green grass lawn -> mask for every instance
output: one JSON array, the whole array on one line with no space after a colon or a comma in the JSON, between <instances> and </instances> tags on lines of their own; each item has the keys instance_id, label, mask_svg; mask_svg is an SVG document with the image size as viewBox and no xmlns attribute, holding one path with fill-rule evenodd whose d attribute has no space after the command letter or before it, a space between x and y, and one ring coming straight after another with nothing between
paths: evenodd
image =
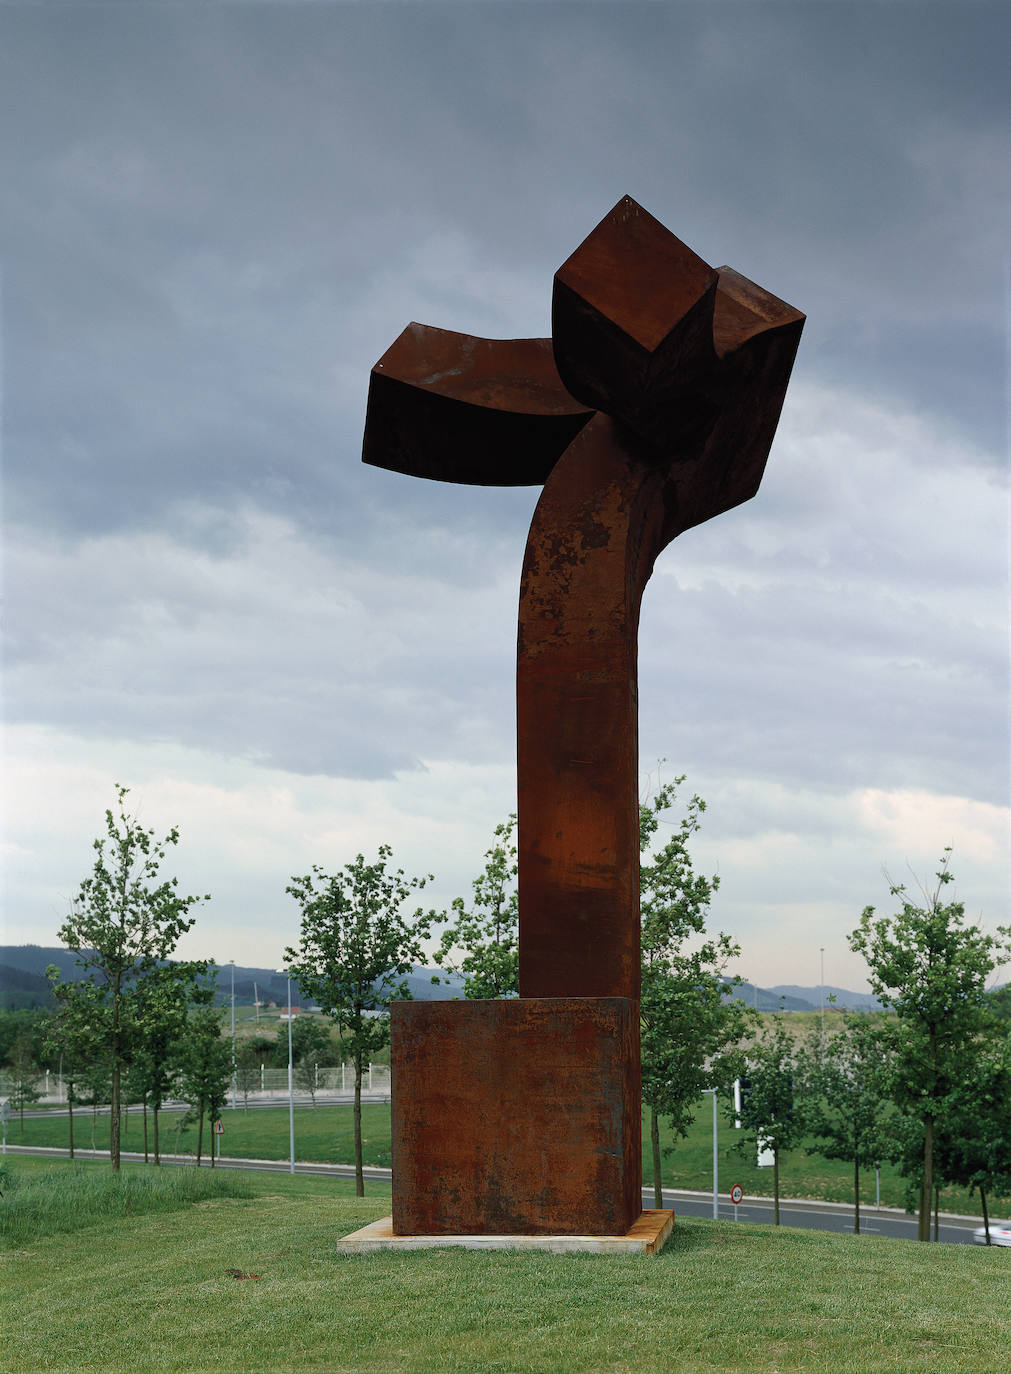
<instances>
[{"instance_id":1,"label":"green grass lawn","mask_svg":"<svg viewBox=\"0 0 1011 1374\"><path fill-rule=\"evenodd\" d=\"M344 1372L543 1371L547 1374L722 1370L993 1371L1007 1368L1011 1252L699 1221L678 1222L673 1239L660 1257L437 1250L342 1257L335 1248L341 1236L387 1211L386 1199L355 1200L335 1180L243 1174L232 1182L243 1190L137 1214L82 1218L80 1230L27 1237L0 1255L0 1287L4 1295L4 1367L15 1370L114 1371L271 1371L277 1374L340 1374ZM58 1193L70 1167L15 1158L13 1199L30 1177ZM228 1269L259 1275L256 1280L235 1280ZM76 1169L110 1177L105 1165Z\"/></svg>"},{"instance_id":2,"label":"green grass lawn","mask_svg":"<svg viewBox=\"0 0 1011 1374\"><path fill-rule=\"evenodd\" d=\"M242 1158L287 1159L289 1148L287 1107L245 1111L240 1108L223 1112L222 1154ZM296 1108L296 1158L302 1161L349 1163L354 1161L351 1106ZM781 1159L781 1196L852 1203L852 1165L796 1150ZM664 1183L667 1187L703 1190L712 1188L712 1146L711 1099L704 1099L687 1139L678 1142L672 1154L664 1158ZM744 1158L732 1144L737 1132L722 1118L719 1126L721 1192L738 1182L746 1195L771 1196L771 1168L759 1169L753 1152ZM390 1107L382 1104L364 1104L363 1109L364 1160L367 1165L390 1167ZM27 1119L23 1135L16 1120L8 1123L8 1140L13 1144L67 1145L66 1116ZM941 1192L941 1210L970 1215L980 1215L979 1194L948 1187ZM884 1164L881 1171L881 1204L904 1207L906 1186L894 1166ZM82 1108L75 1115L75 1140L78 1147L91 1148L91 1112ZM122 1147L130 1151L144 1148L140 1117L130 1116ZM177 1112L162 1113L162 1149L174 1150ZM875 1202L874 1171L866 1171L861 1178L861 1203L871 1207ZM648 1142L648 1123L644 1122L643 1182L652 1183L652 1165ZM98 1117L94 1138L98 1149L108 1149L108 1117ZM1011 1215L1011 1199L991 1198L988 1202L991 1217ZM181 1150L195 1152L196 1134L192 1129L181 1137ZM670 1146L670 1135L662 1127L662 1142ZM209 1149L206 1127L204 1149Z\"/></svg>"}]
</instances>

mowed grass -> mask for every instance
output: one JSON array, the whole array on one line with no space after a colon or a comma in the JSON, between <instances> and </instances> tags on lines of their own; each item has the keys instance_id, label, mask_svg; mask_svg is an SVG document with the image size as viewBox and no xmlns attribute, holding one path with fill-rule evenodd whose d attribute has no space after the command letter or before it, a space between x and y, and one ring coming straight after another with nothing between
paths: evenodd
<instances>
[{"instance_id":1,"label":"mowed grass","mask_svg":"<svg viewBox=\"0 0 1011 1374\"><path fill-rule=\"evenodd\" d=\"M74 1232L104 1221L187 1209L223 1198L247 1198L262 1192L271 1180L251 1171L200 1169L125 1163L117 1175L105 1162L56 1161L26 1157L0 1159L0 1250L18 1248L41 1238ZM290 1192L312 1191L303 1176L285 1176L281 1186ZM353 1196L353 1180L336 1180L335 1195ZM390 1195L390 1184L372 1190Z\"/></svg>"},{"instance_id":2,"label":"mowed grass","mask_svg":"<svg viewBox=\"0 0 1011 1374\"><path fill-rule=\"evenodd\" d=\"M1001 1370L1007 1367L1011 1252L699 1221L678 1222L673 1240L659 1257L444 1251L344 1256L337 1249L340 1236L386 1213L388 1200L348 1198L331 1180L246 1175L250 1195L213 1197L175 1210L96 1221L73 1234L43 1237L0 1256L0 1284L5 1296L4 1366L13 1370L138 1371L234 1369L309 1374L351 1371L576 1371L827 1370L840 1371ZM70 1165L49 1165L43 1176L53 1179ZM236 1281L229 1268L260 1277Z\"/></svg>"},{"instance_id":3,"label":"mowed grass","mask_svg":"<svg viewBox=\"0 0 1011 1374\"><path fill-rule=\"evenodd\" d=\"M226 1134L218 1139L222 1154L239 1158L272 1160L289 1158L289 1115L287 1107L225 1110L221 1115ZM351 1105L295 1109L296 1159L309 1162L354 1163L353 1111ZM391 1163L390 1105L365 1103L362 1108L364 1160L370 1166L389 1168ZM65 1115L26 1119L23 1135L13 1122L8 1123L9 1143L66 1147L68 1143L68 1119ZM168 1110L160 1114L160 1143L162 1155L173 1153L176 1146L176 1123L183 1113ZM127 1151L143 1152L143 1126L141 1116L132 1113L123 1119L130 1124L122 1135L122 1148ZM75 1111L74 1137L77 1148L91 1149L92 1117L89 1109ZM96 1119L94 1134L96 1149L109 1149L109 1113ZM179 1136L180 1151L195 1154L197 1133L193 1126ZM211 1137L209 1122L204 1124L203 1155L209 1156ZM149 1118L149 1146L153 1149Z\"/></svg>"},{"instance_id":4,"label":"mowed grass","mask_svg":"<svg viewBox=\"0 0 1011 1374\"><path fill-rule=\"evenodd\" d=\"M239 1158L287 1159L289 1150L288 1107L244 1110L240 1107L222 1114L225 1133L220 1140L223 1155ZM296 1159L309 1162L352 1163L354 1158L351 1105L296 1108ZM852 1165L844 1161L830 1161L800 1148L781 1157L781 1196L847 1203L853 1202ZM711 1099L704 1099L686 1140L672 1141L665 1125L661 1127L662 1144L674 1150L663 1158L664 1187L709 1191L712 1186L712 1136ZM772 1168L758 1168L754 1150L743 1156L733 1145L738 1134L722 1116L719 1124L720 1188L725 1194L736 1182L748 1196L771 1196ZM368 1166L390 1168L390 1106L363 1104L363 1159ZM68 1140L67 1117L27 1118L23 1135L14 1121L7 1124L10 1143L66 1147ZM980 1216L979 1193L946 1187L941 1191L941 1211ZM895 1166L885 1163L881 1170L881 1201L884 1206L905 1207L905 1183ZM91 1113L86 1109L75 1112L75 1142L80 1148L91 1148ZM162 1113L161 1140L163 1153L175 1149L177 1112ZM123 1138L124 1150L143 1150L142 1120L133 1114ZM876 1195L873 1169L861 1174L861 1205L874 1206ZM644 1116L643 1176L646 1186L652 1185L652 1161L647 1120ZM990 1198L987 1203L992 1217L1011 1215L1011 1198ZM108 1149L108 1115L95 1122L95 1141L98 1149ZM194 1153L197 1133L192 1128L181 1136L181 1150ZM205 1126L204 1154L210 1150L209 1129Z\"/></svg>"}]
</instances>

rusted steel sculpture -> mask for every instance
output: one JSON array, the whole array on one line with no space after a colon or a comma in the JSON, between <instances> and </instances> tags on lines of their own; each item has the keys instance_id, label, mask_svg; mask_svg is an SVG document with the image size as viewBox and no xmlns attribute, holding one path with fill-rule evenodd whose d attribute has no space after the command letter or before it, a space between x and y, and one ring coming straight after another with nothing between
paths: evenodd
<instances>
[{"instance_id":1,"label":"rusted steel sculpture","mask_svg":"<svg viewBox=\"0 0 1011 1374\"><path fill-rule=\"evenodd\" d=\"M640 961L637 717L637 633L641 597L659 553L681 532L751 498L759 488L805 317L727 267L713 269L626 196L554 275L552 340L485 340L411 323L372 371L363 460L414 476L485 485L544 484L527 541L520 591L517 682L520 957L520 1000L494 1003L398 1004L394 1006L394 1230L401 1234L469 1232L613 1233L632 1224L641 1208L638 1034Z\"/></svg>"}]
</instances>

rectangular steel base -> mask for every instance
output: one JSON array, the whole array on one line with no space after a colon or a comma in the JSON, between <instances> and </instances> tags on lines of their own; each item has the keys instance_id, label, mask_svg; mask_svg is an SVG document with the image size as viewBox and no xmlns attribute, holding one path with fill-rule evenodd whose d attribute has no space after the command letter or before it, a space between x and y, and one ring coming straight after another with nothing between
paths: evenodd
<instances>
[{"instance_id":1,"label":"rectangular steel base","mask_svg":"<svg viewBox=\"0 0 1011 1374\"><path fill-rule=\"evenodd\" d=\"M391 1009L393 1224L396 1235L625 1235L641 1212L641 1133L638 1004L629 998L521 998L489 1001L393 1002Z\"/></svg>"},{"instance_id":2,"label":"rectangular steel base","mask_svg":"<svg viewBox=\"0 0 1011 1374\"><path fill-rule=\"evenodd\" d=\"M449 1235L403 1236L394 1233L392 1216L384 1218L344 1237L338 1244L338 1251L351 1253L453 1247L484 1250L497 1249L549 1251L555 1253L633 1253L656 1254L663 1248L673 1231L675 1213L670 1209L644 1211L624 1235Z\"/></svg>"}]
</instances>

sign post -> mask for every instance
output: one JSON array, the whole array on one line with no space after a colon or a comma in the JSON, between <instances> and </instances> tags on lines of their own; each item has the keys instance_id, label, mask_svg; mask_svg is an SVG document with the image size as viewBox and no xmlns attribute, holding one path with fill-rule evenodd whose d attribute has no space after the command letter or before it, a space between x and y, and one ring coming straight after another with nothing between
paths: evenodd
<instances>
[{"instance_id":1,"label":"sign post","mask_svg":"<svg viewBox=\"0 0 1011 1374\"><path fill-rule=\"evenodd\" d=\"M734 1206L734 1217L735 1223L738 1219L738 1206L742 1199L743 1195L743 1191L740 1185L734 1185L731 1189L730 1194L731 1200Z\"/></svg>"}]
</instances>

